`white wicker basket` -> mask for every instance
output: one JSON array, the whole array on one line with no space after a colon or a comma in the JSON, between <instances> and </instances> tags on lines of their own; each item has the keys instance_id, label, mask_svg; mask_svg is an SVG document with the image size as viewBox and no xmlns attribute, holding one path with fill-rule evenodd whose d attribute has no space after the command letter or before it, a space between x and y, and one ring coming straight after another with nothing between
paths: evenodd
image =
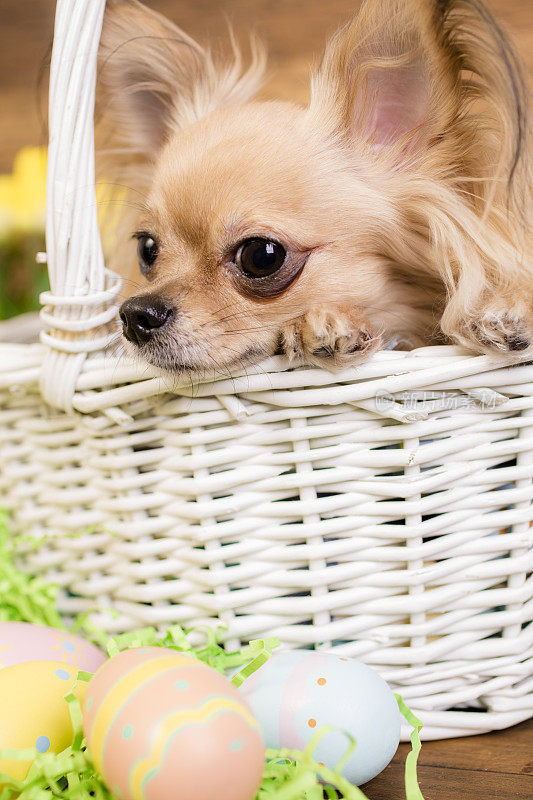
<instances>
[{"instance_id":1,"label":"white wicker basket","mask_svg":"<svg viewBox=\"0 0 533 800\"><path fill-rule=\"evenodd\" d=\"M0 344L0 505L7 508L17 531L47 537L43 547L24 556L27 568L61 585L60 607L67 615L92 609L95 622L114 632L145 625L227 623L229 644L276 633L286 645L331 648L374 665L424 720L426 738L476 733L517 723L533 714L533 366L474 356L450 347L379 353L364 367L335 376L315 369L288 370L276 359L245 375L196 385L176 385L155 370L140 368L115 355L109 327L121 281L104 269L96 218L92 124L96 53L105 0L59 0L51 78L47 247L52 290L43 297L45 332L39 345Z\"/></svg>"}]
</instances>

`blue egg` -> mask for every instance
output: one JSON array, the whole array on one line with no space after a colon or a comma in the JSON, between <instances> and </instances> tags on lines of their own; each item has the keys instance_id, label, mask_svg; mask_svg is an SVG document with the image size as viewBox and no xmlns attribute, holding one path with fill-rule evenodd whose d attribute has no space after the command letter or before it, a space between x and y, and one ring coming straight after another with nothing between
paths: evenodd
<instances>
[{"instance_id":1,"label":"blue egg","mask_svg":"<svg viewBox=\"0 0 533 800\"><path fill-rule=\"evenodd\" d=\"M355 747L342 770L342 775L355 785L361 785L380 773L391 760L399 744L401 716L396 698L386 682L371 668L360 662L328 653L309 651L288 651L275 654L255 673L242 684L240 690L251 706L260 726L266 746L276 748L304 749L315 734L325 725L335 729L325 733L318 743L313 754L316 761L334 769L347 751L350 741L345 732L355 739Z\"/></svg>"}]
</instances>

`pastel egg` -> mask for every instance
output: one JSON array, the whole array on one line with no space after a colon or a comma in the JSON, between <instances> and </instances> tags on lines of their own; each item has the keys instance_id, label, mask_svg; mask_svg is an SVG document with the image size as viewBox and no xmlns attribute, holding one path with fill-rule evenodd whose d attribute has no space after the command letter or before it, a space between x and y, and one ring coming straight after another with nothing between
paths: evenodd
<instances>
[{"instance_id":1,"label":"pastel egg","mask_svg":"<svg viewBox=\"0 0 533 800\"><path fill-rule=\"evenodd\" d=\"M148 647L124 651L105 663L90 681L83 709L83 725L89 751L96 767L112 792L120 800L191 800L253 800L262 778L264 767L264 747L257 723L246 702L224 676L191 656L166 648Z\"/></svg>"},{"instance_id":2,"label":"pastel egg","mask_svg":"<svg viewBox=\"0 0 533 800\"><path fill-rule=\"evenodd\" d=\"M334 769L345 754L350 743L344 731L355 739L355 749L342 769L342 773L352 784L361 785L382 771L392 758L399 744L400 732L400 712L395 696L387 684L374 670L360 662L330 654L311 651L288 651L275 654L242 684L240 691L250 705L260 725L266 747L277 748L303 749L322 726L332 726L335 730L326 732L315 748L313 755L316 761Z\"/></svg>"},{"instance_id":3,"label":"pastel egg","mask_svg":"<svg viewBox=\"0 0 533 800\"><path fill-rule=\"evenodd\" d=\"M78 669L60 662L48 661L34 661L3 668L0 672L0 750L5 748L32 749L36 754L50 751L58 753L73 743L73 731L69 708L64 696L72 691L82 702L87 684L80 681L75 687ZM5 758L0 760L0 771L17 780L25 778L34 759L23 761Z\"/></svg>"},{"instance_id":4,"label":"pastel egg","mask_svg":"<svg viewBox=\"0 0 533 800\"><path fill-rule=\"evenodd\" d=\"M99 648L83 639L66 631L32 623L7 621L0 623L0 668L28 662L45 660L58 661L74 666L81 671L95 672L107 658Z\"/></svg>"}]
</instances>

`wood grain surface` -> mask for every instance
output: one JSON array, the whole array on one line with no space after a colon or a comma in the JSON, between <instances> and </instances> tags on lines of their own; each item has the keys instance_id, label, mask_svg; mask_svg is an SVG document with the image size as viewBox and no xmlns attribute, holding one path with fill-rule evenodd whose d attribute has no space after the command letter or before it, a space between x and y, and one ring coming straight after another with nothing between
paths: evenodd
<instances>
[{"instance_id":1,"label":"wood grain surface","mask_svg":"<svg viewBox=\"0 0 533 800\"><path fill-rule=\"evenodd\" d=\"M425 800L533 800L533 719L505 731L499 731L479 736L423 743L418 762L419 783ZM362 788L371 800L405 800L403 773L406 754L410 748L407 744L401 744L393 760L383 773Z\"/></svg>"},{"instance_id":2,"label":"wood grain surface","mask_svg":"<svg viewBox=\"0 0 533 800\"><path fill-rule=\"evenodd\" d=\"M170 16L189 33L202 41L208 40L217 45L225 40L226 21L230 20L242 40L252 28L268 43L272 70L263 95L306 101L309 64L318 59L327 36L358 8L358 0L220 0L153 0L147 3ZM46 144L46 63L52 38L54 0L0 0L0 172L10 170L14 154L24 144ZM424 744L420 758L420 781L426 800L533 800L533 721L509 730L471 738ZM491 0L490 4L497 16L512 33L528 68L533 72L533 0ZM403 768L406 746L402 745L390 766L364 789L372 800L403 800Z\"/></svg>"}]
</instances>

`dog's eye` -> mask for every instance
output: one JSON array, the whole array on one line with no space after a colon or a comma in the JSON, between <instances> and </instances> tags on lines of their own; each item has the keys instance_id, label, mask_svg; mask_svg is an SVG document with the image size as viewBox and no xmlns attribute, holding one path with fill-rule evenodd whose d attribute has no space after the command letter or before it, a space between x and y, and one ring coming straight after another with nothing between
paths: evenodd
<instances>
[{"instance_id":1,"label":"dog's eye","mask_svg":"<svg viewBox=\"0 0 533 800\"><path fill-rule=\"evenodd\" d=\"M274 274L282 267L286 257L286 252L282 245L276 242L260 238L253 238L242 243L236 255L235 262L240 269L249 277L256 279L267 277Z\"/></svg>"},{"instance_id":2,"label":"dog's eye","mask_svg":"<svg viewBox=\"0 0 533 800\"><path fill-rule=\"evenodd\" d=\"M141 272L146 275L155 261L159 252L157 243L153 237L148 234L140 234L137 236L138 240L137 252L139 264Z\"/></svg>"}]
</instances>

